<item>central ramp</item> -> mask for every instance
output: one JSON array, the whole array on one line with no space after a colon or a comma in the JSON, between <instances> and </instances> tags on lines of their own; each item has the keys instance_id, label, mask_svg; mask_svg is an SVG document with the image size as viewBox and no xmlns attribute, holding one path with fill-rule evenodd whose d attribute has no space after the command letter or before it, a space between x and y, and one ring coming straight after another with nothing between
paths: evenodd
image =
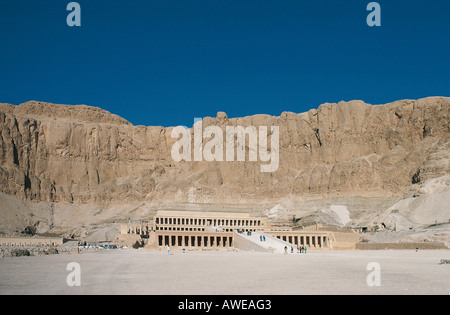
<instances>
[{"instance_id":1,"label":"central ramp","mask_svg":"<svg viewBox=\"0 0 450 315\"><path fill-rule=\"evenodd\" d=\"M293 247L295 253L297 253L297 249L296 245L292 244L269 235L261 232L252 232L251 235L247 235L247 232L239 233L234 230L233 240L234 238L234 247L243 250L249 251L266 252L280 254L285 254L285 247L287 247L287 253L290 254Z\"/></svg>"}]
</instances>

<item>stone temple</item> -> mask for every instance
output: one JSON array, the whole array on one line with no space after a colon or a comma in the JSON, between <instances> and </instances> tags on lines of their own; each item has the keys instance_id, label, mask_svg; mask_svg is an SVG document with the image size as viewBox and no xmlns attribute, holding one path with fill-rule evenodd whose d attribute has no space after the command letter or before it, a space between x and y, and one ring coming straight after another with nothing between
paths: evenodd
<instances>
[{"instance_id":1,"label":"stone temple","mask_svg":"<svg viewBox=\"0 0 450 315\"><path fill-rule=\"evenodd\" d=\"M178 211L167 211L158 211L152 220L145 222L121 224L121 235L123 239L130 235L139 236L146 249L161 250L168 246L174 249L188 250L197 249L204 250L236 248L246 250L269 252L283 252L286 247L289 251L304 248L318 250L330 250L336 245L340 248L346 245L335 236L336 232L324 230L322 225L317 224L306 227L297 228L284 224L279 225L268 222L267 218L261 217L254 217L247 213L213 212ZM353 237L349 244L355 243L360 239L357 233L345 233Z\"/></svg>"}]
</instances>

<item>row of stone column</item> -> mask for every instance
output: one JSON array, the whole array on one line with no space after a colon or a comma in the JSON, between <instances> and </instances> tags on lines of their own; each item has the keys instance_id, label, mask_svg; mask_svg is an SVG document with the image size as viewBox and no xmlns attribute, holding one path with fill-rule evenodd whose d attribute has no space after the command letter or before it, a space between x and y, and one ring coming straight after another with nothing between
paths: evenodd
<instances>
[{"instance_id":1,"label":"row of stone column","mask_svg":"<svg viewBox=\"0 0 450 315\"><path fill-rule=\"evenodd\" d=\"M222 236L188 235L163 235L158 235L158 246L183 247L191 247L212 248L223 247L223 248L232 246L232 236Z\"/></svg>"},{"instance_id":2,"label":"row of stone column","mask_svg":"<svg viewBox=\"0 0 450 315\"><path fill-rule=\"evenodd\" d=\"M129 224L128 227L128 234L144 235L148 235L151 230L148 225L140 224Z\"/></svg>"},{"instance_id":3,"label":"row of stone column","mask_svg":"<svg viewBox=\"0 0 450 315\"><path fill-rule=\"evenodd\" d=\"M208 219L204 218L202 219L194 218L158 217L157 216L155 223L161 225L186 225L207 226L209 225L214 226L233 226L237 227L248 226L261 226L261 220L253 219Z\"/></svg>"},{"instance_id":4,"label":"row of stone column","mask_svg":"<svg viewBox=\"0 0 450 315\"><path fill-rule=\"evenodd\" d=\"M302 246L324 248L329 246L327 236L315 235L276 235L277 238L295 245L300 246Z\"/></svg>"}]
</instances>

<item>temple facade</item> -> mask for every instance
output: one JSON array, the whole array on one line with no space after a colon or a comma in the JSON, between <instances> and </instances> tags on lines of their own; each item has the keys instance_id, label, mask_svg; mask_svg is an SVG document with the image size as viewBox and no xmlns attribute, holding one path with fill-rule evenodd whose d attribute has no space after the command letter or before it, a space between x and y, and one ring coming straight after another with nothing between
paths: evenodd
<instances>
[{"instance_id":1,"label":"temple facade","mask_svg":"<svg viewBox=\"0 0 450 315\"><path fill-rule=\"evenodd\" d=\"M179 211L158 211L151 221L134 223L130 222L121 225L121 234L131 234L138 235L147 240L146 249L162 249L168 246L174 249L227 249L234 248L235 233L248 234L255 232L272 236L294 247L306 247L310 249L328 249L332 248L333 237L332 233L313 228L295 230L288 226L281 227L272 225L263 217L253 216L247 213L211 212Z\"/></svg>"}]
</instances>

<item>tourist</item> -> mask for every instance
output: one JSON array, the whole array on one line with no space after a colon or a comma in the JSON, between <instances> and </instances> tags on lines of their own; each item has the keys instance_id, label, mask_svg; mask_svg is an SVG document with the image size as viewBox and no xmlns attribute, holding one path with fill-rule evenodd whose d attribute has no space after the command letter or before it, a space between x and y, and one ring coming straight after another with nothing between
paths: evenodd
<instances>
[{"instance_id":1,"label":"tourist","mask_svg":"<svg viewBox=\"0 0 450 315\"><path fill-rule=\"evenodd\" d=\"M287 254L287 249L288 249L286 245L284 248L285 254Z\"/></svg>"},{"instance_id":2,"label":"tourist","mask_svg":"<svg viewBox=\"0 0 450 315\"><path fill-rule=\"evenodd\" d=\"M167 245L167 250L169 255L171 255L171 250L169 245Z\"/></svg>"}]
</instances>

